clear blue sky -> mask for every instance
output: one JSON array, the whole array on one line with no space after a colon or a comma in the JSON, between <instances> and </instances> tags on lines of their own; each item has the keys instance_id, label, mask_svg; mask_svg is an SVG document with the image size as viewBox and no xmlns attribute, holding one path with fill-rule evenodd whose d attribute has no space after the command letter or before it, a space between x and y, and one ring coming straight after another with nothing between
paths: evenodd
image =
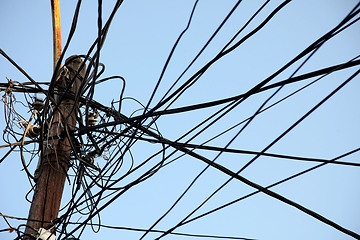
<instances>
[{"instance_id":1,"label":"clear blue sky","mask_svg":"<svg viewBox=\"0 0 360 240\"><path fill-rule=\"evenodd\" d=\"M282 67L304 49L339 23L358 2L354 0L294 0L285 6L265 27L235 50L218 61L170 107L173 108L222 99L244 93ZM114 18L99 59L106 67L103 77L121 74L126 80L125 97L131 97L143 104L147 104L166 60L177 38L187 24L194 1L124 1ZM210 235L243 237L253 239L352 239L351 237L288 205L263 193L259 193L235 204L178 228L173 232ZM360 147L360 120L359 101L360 77L357 76L288 134L266 152L272 153L329 160ZM50 81L53 69L50 1L14 1L0 2L0 47L34 79L40 82ZM190 156L185 156L164 167L149 179L137 185L120 197L101 213L101 223L105 225L147 229L167 210L204 168L206 164ZM360 234L360 192L357 184L360 180L359 167L329 164L273 188L273 191L312 210L346 228ZM356 71L358 66L333 73L281 103L261 114L230 144L229 148L253 151L262 150ZM237 1L209 1L199 0L192 22L175 51L150 107L155 106L213 33ZM0 212L7 215L26 218L30 204L23 198L31 188L21 164L19 152L14 152L0 164ZM360 23L355 24L324 44L295 76L348 61L360 54ZM177 224L230 177L217 170L209 167L174 209L153 229L166 230ZM178 87L215 56L265 1L244 0L207 48L180 81ZM267 186L318 164L309 162L266 157L260 157L240 174L261 186ZM86 54L97 35L97 1L83 1L76 31L65 56ZM189 143L200 144L252 115L276 89L251 96ZM157 122L160 133L168 139L175 140L222 107L222 105L206 109L161 116ZM232 180L191 217L196 216L257 190L236 180ZM103 228L96 234L88 227L80 239L139 239L143 233L129 230L116 230ZM98 86L94 99L107 106L118 99L122 86L121 82L111 81ZM223 153L216 162L236 172L254 156L245 154ZM140 142L133 146L132 151L135 167L162 148L157 144ZM64 45L69 32L76 1L61 1L62 36ZM7 77L19 82L28 80L4 58L0 56L0 83L5 83ZM270 2L237 39L241 38L258 26L282 1L275 0ZM268 106L309 83L313 78L286 86L265 105ZM240 130L241 126L206 144L210 146L224 147ZM125 99L122 113L128 116L141 114L141 105L130 99ZM274 83L289 78L306 58L302 58L270 82ZM113 7L114 1L103 1L103 17L104 23ZM206 150L194 151L212 160L218 152ZM358 152L340 160L360 164ZM63 205L70 199L72 186L66 183ZM20 103L15 108L27 119L31 114ZM15 233L0 232L0 239L15 239ZM124 162L124 173L132 161L128 155ZM12 226L16 227L24 222L8 218ZM187 239L183 236L168 235L163 239ZM144 239L155 239L159 233L149 233ZM100 156L96 161L102 167L106 161ZM7 227L6 222L0 218L0 230ZM0 120L1 131L6 127L3 116ZM129 176L120 186L132 180L136 176ZM160 160L158 156L143 171ZM8 150L0 148L1 158ZM37 159L29 166L34 171ZM164 155L169 155L173 149L168 149ZM169 161L180 155L176 153ZM18 100L24 99L18 94ZM6 144L0 139L0 145Z\"/></svg>"}]
</instances>

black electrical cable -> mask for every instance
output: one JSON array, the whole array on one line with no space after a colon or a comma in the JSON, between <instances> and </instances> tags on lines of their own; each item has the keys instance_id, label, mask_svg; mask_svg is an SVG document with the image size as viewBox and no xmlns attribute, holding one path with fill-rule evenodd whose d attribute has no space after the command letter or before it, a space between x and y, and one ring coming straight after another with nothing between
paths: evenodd
<instances>
[{"instance_id":1,"label":"black electrical cable","mask_svg":"<svg viewBox=\"0 0 360 240\"><path fill-rule=\"evenodd\" d=\"M344 228L328 219L296 203L281 196L258 185L239 175L243 169L244 169L248 166L246 165L235 173L212 161L203 158L199 159L204 161L208 164L229 175L231 178L218 188L214 193L218 191L229 182L233 179L236 179L252 187L256 188L266 194L297 208L302 211L323 222L344 233L354 237L360 237L359 235L349 230ZM327 96L309 111L284 132L280 135L259 153L264 153L289 132L325 102L338 91L348 83L356 76L360 73L360 69L351 76ZM175 229L193 213L198 209L196 209L186 217L179 223L166 232L170 232ZM262 155L260 154L252 158L252 161L256 159ZM167 235L165 234L161 235L160 237Z\"/></svg>"}]
</instances>

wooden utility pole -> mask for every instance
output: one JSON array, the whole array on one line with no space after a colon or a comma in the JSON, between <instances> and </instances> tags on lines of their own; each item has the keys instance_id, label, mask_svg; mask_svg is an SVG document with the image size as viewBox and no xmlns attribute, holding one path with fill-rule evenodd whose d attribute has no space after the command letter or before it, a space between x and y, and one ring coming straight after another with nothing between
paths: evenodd
<instances>
[{"instance_id":1,"label":"wooden utility pole","mask_svg":"<svg viewBox=\"0 0 360 240\"><path fill-rule=\"evenodd\" d=\"M51 0L52 19L53 35L53 48L54 66L54 70L62 52L62 45L61 30L60 11L60 7L59 0Z\"/></svg>"},{"instance_id":2,"label":"wooden utility pole","mask_svg":"<svg viewBox=\"0 0 360 240\"><path fill-rule=\"evenodd\" d=\"M36 184L32 202L29 212L24 238L34 240L40 228L48 229L51 224L58 216L63 191L69 165L69 160L72 149L71 145L72 137L76 124L76 118L78 106L78 102L76 96L79 96L78 88L85 74L85 67L77 74L82 61L79 57L73 56L67 59L65 63L65 67L54 81L53 86L55 86L52 96L55 100L54 106L55 110L47 120L49 127L44 127L42 151L39 161L38 175L36 179ZM55 66L61 54L60 10L58 0L51 0L53 22L54 44L54 66ZM70 89L65 93L65 89ZM52 228L49 232L53 232Z\"/></svg>"},{"instance_id":3,"label":"wooden utility pole","mask_svg":"<svg viewBox=\"0 0 360 240\"><path fill-rule=\"evenodd\" d=\"M47 228L53 220L57 218L68 169L70 156L72 149L71 145L72 137L76 124L76 118L78 106L78 102L75 97L79 94L78 89L85 72L84 68L79 73L74 82L73 80L82 62L81 58L73 56L67 59L65 66L69 71L60 76L55 84L54 96L57 108L48 120L50 124L49 132L45 128L42 150L42 155L40 161L34 194L29 213L25 234L35 236L40 227ZM64 97L64 91L69 85L71 84L70 90ZM32 239L31 237L27 238L24 239Z\"/></svg>"}]
</instances>

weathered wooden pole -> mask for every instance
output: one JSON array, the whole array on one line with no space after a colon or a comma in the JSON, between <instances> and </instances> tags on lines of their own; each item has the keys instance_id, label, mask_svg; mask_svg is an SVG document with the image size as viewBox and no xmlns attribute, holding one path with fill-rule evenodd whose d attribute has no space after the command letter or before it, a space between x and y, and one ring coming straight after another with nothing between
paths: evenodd
<instances>
[{"instance_id":1,"label":"weathered wooden pole","mask_svg":"<svg viewBox=\"0 0 360 240\"><path fill-rule=\"evenodd\" d=\"M70 156L72 149L71 145L72 137L76 124L76 119L78 104L75 97L79 94L78 89L85 74L85 67L83 67L79 73L79 68L82 62L81 58L75 56L71 56L66 60L65 65L58 77L54 79L54 91L52 95L56 101L51 105L56 108L48 120L49 128L44 130L43 137L42 155L39 160L38 176L36 178L36 184L29 212L27 224L25 231L24 239L35 239L40 228L47 229L58 216L60 206L65 182L69 165ZM58 0L51 0L53 21L54 45L54 65L55 67L61 54L60 10ZM66 89L70 90L65 93ZM50 232L54 231L50 228Z\"/></svg>"},{"instance_id":2,"label":"weathered wooden pole","mask_svg":"<svg viewBox=\"0 0 360 240\"><path fill-rule=\"evenodd\" d=\"M53 48L54 66L54 70L60 56L62 52L62 45L61 30L60 11L60 7L59 0L51 0L52 19L53 35Z\"/></svg>"},{"instance_id":3,"label":"weathered wooden pole","mask_svg":"<svg viewBox=\"0 0 360 240\"><path fill-rule=\"evenodd\" d=\"M57 218L69 164L70 155L72 150L71 143L76 124L76 119L78 104L75 97L79 94L78 89L85 72L85 67L81 70L76 78L72 81L78 71L82 61L79 57L73 56L66 60L65 67L70 71L64 71L55 84L54 96L57 108L49 119L50 123L50 130L44 134L42 154L40 161L34 194L29 213L25 234L35 236L39 228L46 228L51 222ZM64 90L71 84L70 90L64 96Z\"/></svg>"}]
</instances>

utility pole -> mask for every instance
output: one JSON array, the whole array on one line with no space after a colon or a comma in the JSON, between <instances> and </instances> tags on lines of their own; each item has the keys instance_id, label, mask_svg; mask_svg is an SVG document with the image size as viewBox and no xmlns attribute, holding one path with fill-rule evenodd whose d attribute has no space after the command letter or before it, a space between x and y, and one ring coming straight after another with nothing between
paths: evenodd
<instances>
[{"instance_id":1,"label":"utility pole","mask_svg":"<svg viewBox=\"0 0 360 240\"><path fill-rule=\"evenodd\" d=\"M78 106L79 88L82 80L85 74L85 66L79 69L82 64L82 60L76 56L72 56L67 59L64 67L53 81L54 91L50 93L55 101L52 105L54 110L46 120L47 124L42 123L44 132L43 131L42 155L40 156L36 179L36 184L29 212L27 224L25 231L24 239L35 240L40 228L49 230L48 234L53 231L52 226L54 225L54 221L58 216L63 191L69 165L69 161L72 150L72 136L75 129ZM60 8L58 0L51 0L53 22L54 44L54 65L55 67L61 54ZM47 108L42 111L47 111Z\"/></svg>"}]
</instances>

